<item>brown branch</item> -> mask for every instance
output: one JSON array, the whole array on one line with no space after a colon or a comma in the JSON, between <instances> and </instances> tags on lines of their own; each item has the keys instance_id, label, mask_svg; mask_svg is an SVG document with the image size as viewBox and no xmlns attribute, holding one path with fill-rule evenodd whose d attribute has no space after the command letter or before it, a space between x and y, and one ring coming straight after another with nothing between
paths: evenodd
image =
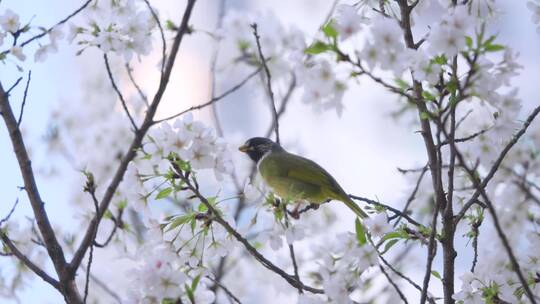
<instances>
[{"instance_id":1,"label":"brown branch","mask_svg":"<svg viewBox=\"0 0 540 304\"><path fill-rule=\"evenodd\" d=\"M195 106L193 106L183 111L165 118L158 120L152 122L152 124L157 124L180 116L190 111L199 110L219 101L225 97L239 89L252 78L260 72L261 68L255 70L240 82L234 86L224 92L220 95L217 96L202 104Z\"/></svg>"},{"instance_id":2,"label":"brown branch","mask_svg":"<svg viewBox=\"0 0 540 304\"><path fill-rule=\"evenodd\" d=\"M139 129L138 128L134 120L134 119L130 113L125 99L123 95L117 85L115 81L111 71L109 62L108 57L106 53L104 53L103 57L106 68L107 74L113 88L121 102L121 104L124 110L130 121L135 132Z\"/></svg>"},{"instance_id":3,"label":"brown branch","mask_svg":"<svg viewBox=\"0 0 540 304\"><path fill-rule=\"evenodd\" d=\"M158 89L146 114L143 122L139 130L135 133L135 137L132 142L127 152L122 159L120 164L99 205L99 211L91 222L85 233L82 241L75 253L69 267L70 274L74 276L87 250L94 243L94 232L102 219L111 202L114 195L127 169L129 163L135 158L136 154L142 143L143 139L147 132L154 123L153 119L159 104L167 87L169 80L182 39L189 29L188 23L196 0L188 0L182 19L181 24L174 39L164 72L161 77Z\"/></svg>"},{"instance_id":4,"label":"brown branch","mask_svg":"<svg viewBox=\"0 0 540 304\"><path fill-rule=\"evenodd\" d=\"M11 140L12 145L16 156L24 183L24 188L26 191L40 232L42 236L48 254L51 259L60 280L60 289L67 302L73 302L77 303L81 301L72 276L70 277L67 270L67 265L63 251L57 239L44 207L44 203L40 196L35 179L30 159L27 152L21 133L9 102L8 97L0 82L0 110Z\"/></svg>"},{"instance_id":5,"label":"brown branch","mask_svg":"<svg viewBox=\"0 0 540 304\"><path fill-rule=\"evenodd\" d=\"M271 107L273 111L274 130L276 137L276 143L280 144L279 123L278 117L278 113L276 108L276 104L272 87L271 78L271 74L267 65L267 59L265 59L261 46L260 41L260 36L259 36L256 23L253 23L251 26L253 30L253 34L255 38L259 56L266 75L266 83L267 89L271 102Z\"/></svg>"}]
</instances>

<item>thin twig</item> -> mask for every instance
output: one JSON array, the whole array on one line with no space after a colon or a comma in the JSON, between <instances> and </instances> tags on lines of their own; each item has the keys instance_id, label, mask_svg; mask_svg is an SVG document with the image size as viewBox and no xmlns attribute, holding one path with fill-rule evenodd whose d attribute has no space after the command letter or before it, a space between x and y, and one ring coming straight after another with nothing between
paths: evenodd
<instances>
[{"instance_id":1,"label":"thin twig","mask_svg":"<svg viewBox=\"0 0 540 304\"><path fill-rule=\"evenodd\" d=\"M227 90L220 95L217 96L202 104L195 106L193 106L183 111L165 118L153 121L152 125L153 124L158 124L165 121L178 117L188 112L201 109L210 105L220 100L239 89L252 78L260 72L261 68L260 67L251 73L239 83Z\"/></svg>"},{"instance_id":2,"label":"thin twig","mask_svg":"<svg viewBox=\"0 0 540 304\"><path fill-rule=\"evenodd\" d=\"M163 76L165 69L166 57L166 53L167 45L166 41L163 27L159 18L159 17L156 12L150 4L148 0L143 0L147 6L152 16L156 22L158 26L160 34L160 36L162 44L162 55L161 68L161 72L162 76Z\"/></svg>"},{"instance_id":3,"label":"thin twig","mask_svg":"<svg viewBox=\"0 0 540 304\"><path fill-rule=\"evenodd\" d=\"M436 237L437 231L437 221L439 210L441 206L438 204L436 204L431 224L431 231L428 245L427 256L426 268L423 281L423 285L420 302L422 304L424 304L427 298L428 292L429 283L431 276L432 263L436 255L437 247Z\"/></svg>"},{"instance_id":4,"label":"thin twig","mask_svg":"<svg viewBox=\"0 0 540 304\"><path fill-rule=\"evenodd\" d=\"M482 190L486 188L488 184L498 170L499 167L510 150L518 141L525 133L530 125L534 120L540 112L540 106L537 106L531 113L523 124L519 131L515 134L504 148L500 153L498 157L491 167L486 176L482 181L480 185L467 202L456 216L454 220L456 224L463 218L467 211L476 201L480 195Z\"/></svg>"},{"instance_id":5,"label":"thin twig","mask_svg":"<svg viewBox=\"0 0 540 304\"><path fill-rule=\"evenodd\" d=\"M17 123L17 125L19 128L22 121L22 120L24 109L26 103L27 95L31 78L31 70L30 71L29 69L28 76L24 92L23 99L19 116Z\"/></svg>"},{"instance_id":6,"label":"thin twig","mask_svg":"<svg viewBox=\"0 0 540 304\"><path fill-rule=\"evenodd\" d=\"M14 212L18 204L19 200L18 198L17 198L14 204L6 216L0 220L0 229L2 225L2 224L6 222L7 222Z\"/></svg>"},{"instance_id":7,"label":"thin twig","mask_svg":"<svg viewBox=\"0 0 540 304\"><path fill-rule=\"evenodd\" d=\"M266 83L267 89L271 102L271 107L273 111L274 125L274 129L276 137L276 143L280 144L279 122L278 118L278 114L275 101L274 94L272 87L272 83L271 74L267 64L267 60L264 56L260 42L260 36L259 36L256 23L251 24L256 42L259 56L266 75Z\"/></svg>"},{"instance_id":8,"label":"thin twig","mask_svg":"<svg viewBox=\"0 0 540 304\"><path fill-rule=\"evenodd\" d=\"M129 63L126 63L125 66L128 76L132 84L136 89L139 95L143 101L146 105L147 106L149 106L148 99L147 97L142 90L135 80L133 75L131 65L130 67Z\"/></svg>"},{"instance_id":9,"label":"thin twig","mask_svg":"<svg viewBox=\"0 0 540 304\"><path fill-rule=\"evenodd\" d=\"M130 113L125 99L123 95L119 89L115 81L111 71L109 62L108 57L106 53L105 52L103 56L106 69L107 73L112 86L121 102L123 108L130 121L135 132L139 129L138 128L134 120L134 119Z\"/></svg>"},{"instance_id":10,"label":"thin twig","mask_svg":"<svg viewBox=\"0 0 540 304\"><path fill-rule=\"evenodd\" d=\"M401 210L401 214L407 214L408 209L413 200L414 200L419 189L424 176L427 171L428 168L427 165L423 167L421 172L417 180L416 184L407 201L402 211ZM395 229L399 223L402 217L403 216L399 215L396 220L393 226Z\"/></svg>"},{"instance_id":11,"label":"thin twig","mask_svg":"<svg viewBox=\"0 0 540 304\"><path fill-rule=\"evenodd\" d=\"M385 276L389 282L394 288L404 303L408 304L408 302L406 298L401 290L397 285L392 279L386 271L383 266L379 264L379 267L381 271Z\"/></svg>"},{"instance_id":12,"label":"thin twig","mask_svg":"<svg viewBox=\"0 0 540 304\"><path fill-rule=\"evenodd\" d=\"M241 304L241 302L228 288L217 280L211 277L212 276L207 276L207 278L211 280L214 284L222 289L228 296L229 297L233 299L237 304Z\"/></svg>"},{"instance_id":13,"label":"thin twig","mask_svg":"<svg viewBox=\"0 0 540 304\"><path fill-rule=\"evenodd\" d=\"M21 77L19 77L11 87L7 90L5 94L9 96L12 90L16 87L17 87L17 86L23 78Z\"/></svg>"},{"instance_id":14,"label":"thin twig","mask_svg":"<svg viewBox=\"0 0 540 304\"><path fill-rule=\"evenodd\" d=\"M421 224L408 215L403 213L400 211L388 205L366 198L350 194L349 193L349 197L353 199L362 201L371 205L373 205L383 207L397 215L398 215L404 218L410 223L416 226L422 226Z\"/></svg>"}]
</instances>

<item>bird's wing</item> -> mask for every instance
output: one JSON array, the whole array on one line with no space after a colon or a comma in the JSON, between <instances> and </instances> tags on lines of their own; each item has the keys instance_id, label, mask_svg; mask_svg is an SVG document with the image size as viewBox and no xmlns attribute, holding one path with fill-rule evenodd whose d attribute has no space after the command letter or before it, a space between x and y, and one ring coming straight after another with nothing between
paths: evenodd
<instances>
[{"instance_id":1,"label":"bird's wing","mask_svg":"<svg viewBox=\"0 0 540 304\"><path fill-rule=\"evenodd\" d=\"M333 177L323 168L316 163L308 159L286 152L278 152L269 154L261 163L260 169L261 174L275 177L283 182L287 182L293 185L303 186L308 190L318 191L318 195L328 196L325 198L340 198L343 191Z\"/></svg>"}]
</instances>

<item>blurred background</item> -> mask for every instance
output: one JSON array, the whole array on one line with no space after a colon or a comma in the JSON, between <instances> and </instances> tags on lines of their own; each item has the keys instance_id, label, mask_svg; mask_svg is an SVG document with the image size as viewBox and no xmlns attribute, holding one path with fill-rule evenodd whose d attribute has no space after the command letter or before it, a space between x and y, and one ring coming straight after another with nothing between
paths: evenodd
<instances>
[{"instance_id":1,"label":"blurred background","mask_svg":"<svg viewBox=\"0 0 540 304\"><path fill-rule=\"evenodd\" d=\"M332 110L319 113L300 101L300 95L297 91L280 122L283 146L316 161L332 173L347 191L370 198L376 198L392 206L401 207L410 190L410 183L395 168L421 167L426 161L423 143L414 126L407 121L396 122L391 113L397 110L396 98L366 78L357 83L352 83L344 98L345 111L340 118ZM75 172L72 167L49 156L45 139L55 110L70 104L78 105L88 97L89 84L104 82L106 90L98 94L115 94L108 85L101 51L89 50L76 57L77 48L62 40L58 53L50 55L44 63L33 63L33 46L24 49L28 58L21 66L25 72L19 72L13 64L4 64L0 70L0 80L6 88L31 69L32 75L22 126L26 142L31 154L39 188L52 222L66 231L77 232L79 220L75 217L77 205L70 201L73 184L64 178L58 178L50 173L55 170ZM206 35L197 33L184 39L165 99L158 110L158 117L164 117L209 100L211 93L210 59L215 42ZM498 22L499 40L520 52L520 63L525 67L514 83L523 101L522 117L539 102L537 88L540 77L540 37L531 21L531 13L526 7L526 1L500 1L503 12ZM219 103L217 107L226 139L231 145L235 165L244 178L251 163L234 149L248 138L265 133L271 121L271 116L261 87L253 83ZM273 12L285 26L294 25L307 33L307 38L314 37L332 5L332 1L322 0L236 0L226 1L226 11L253 12ZM22 220L33 215L25 194L18 189L23 183L5 126L0 126L0 219L8 213L17 198L20 202L12 219ZM0 4L0 13L9 8L19 14L22 23L30 21L35 25L50 26L73 11L83 1L31 1L3 0ZM151 97L156 88L160 50L156 39L153 53L134 64L134 76ZM38 279L34 279L21 294L20 303L58 303L62 301L56 291ZM218 14L218 0L199 0L196 5L191 22L195 29L214 30ZM126 274L111 267L109 263L114 254L98 250L93 272L121 280ZM186 1L152 1L163 19L178 20ZM246 74L225 72L217 75L217 93L237 83ZM352 216L340 205L336 205L337 214L343 218L334 229L341 232L354 230ZM11 95L12 106L17 114L22 100L24 85L19 85ZM207 109L193 114L197 118L212 126L211 112ZM8 271L9 258L0 257L0 273ZM411 265L424 265L424 252L411 260ZM423 276L423 271L415 273L412 266L409 275L418 282ZM470 249L456 261L460 264L470 260ZM222 46L220 56L226 57L232 49ZM419 295L413 290L407 290L407 295L414 299ZM228 63L219 61L218 70L226 67ZM16 300L2 299L1 303L16 303Z\"/></svg>"}]
</instances>

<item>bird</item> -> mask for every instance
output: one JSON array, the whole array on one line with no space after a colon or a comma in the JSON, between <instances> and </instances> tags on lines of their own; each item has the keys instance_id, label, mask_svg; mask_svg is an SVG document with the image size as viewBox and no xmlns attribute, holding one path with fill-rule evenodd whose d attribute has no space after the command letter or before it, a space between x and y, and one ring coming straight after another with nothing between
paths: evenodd
<instances>
[{"instance_id":1,"label":"bird","mask_svg":"<svg viewBox=\"0 0 540 304\"><path fill-rule=\"evenodd\" d=\"M347 194L331 174L312 160L288 152L279 144L265 137L253 137L239 147L239 151L246 153L256 164L257 169L265 183L268 185L272 192L281 198L291 201L300 201L304 200L316 205L322 204L331 200L337 200L342 202L354 212L359 218L367 218L368 216Z\"/></svg>"}]
</instances>

